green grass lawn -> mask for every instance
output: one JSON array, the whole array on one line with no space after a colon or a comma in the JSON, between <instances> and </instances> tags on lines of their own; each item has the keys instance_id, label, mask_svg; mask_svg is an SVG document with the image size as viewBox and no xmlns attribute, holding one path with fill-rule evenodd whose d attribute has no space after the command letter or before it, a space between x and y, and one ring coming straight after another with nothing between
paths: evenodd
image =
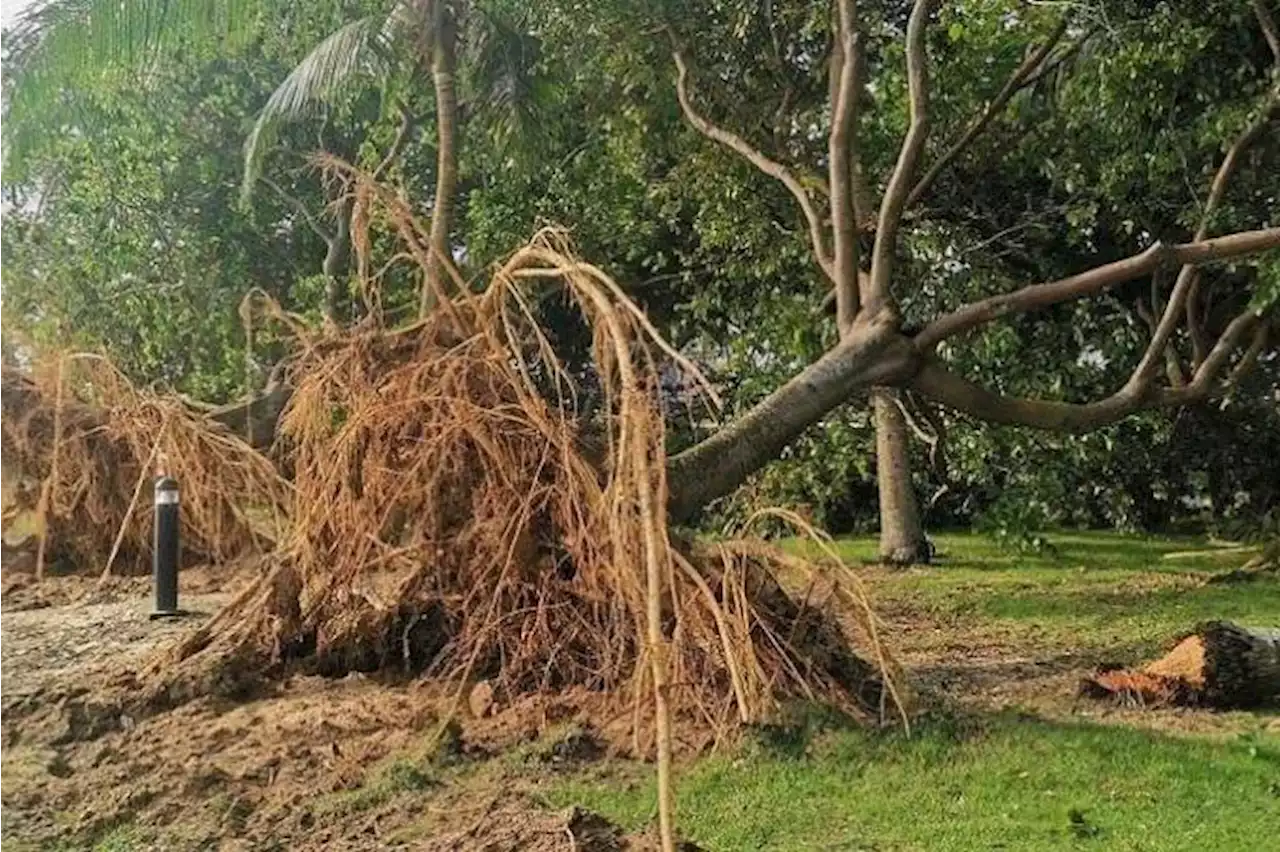
<instances>
[{"instance_id":1,"label":"green grass lawn","mask_svg":"<svg viewBox=\"0 0 1280 852\"><path fill-rule=\"evenodd\" d=\"M1274 713L1233 714L1231 731L1202 737L1173 724L1170 731L1138 729L1119 723L1098 724L1071 716L1072 695L1062 694L1063 710L1051 719L1014 710L937 710L911 733L831 729L805 734L799 746L771 747L755 741L741 752L688 762L678 773L679 823L685 835L714 852L745 850L1217 850L1239 852L1280 848L1280 721ZM1091 534L1053 535L1056 556L1025 556L1002 552L985 540L969 535L939 535L937 543L945 558L936 566L903 572L869 571L875 602L897 622L929 624L944 657L967 640L1009 642L1023 655L1086 651L1141 657L1203 620L1221 618L1256 624L1280 624L1280 583L1271 578L1236 584L1204 584L1205 575L1233 570L1248 557L1238 553L1166 560L1164 554L1205 546L1191 539L1143 539ZM620 762L553 783L545 791L551 804L577 802L635 830L654 820L651 767ZM874 540L841 541L841 551L852 560L874 557ZM907 628L898 640L910 648L926 641Z\"/></svg>"},{"instance_id":2,"label":"green grass lawn","mask_svg":"<svg viewBox=\"0 0 1280 852\"><path fill-rule=\"evenodd\" d=\"M678 773L677 798L681 831L709 850L1014 850L1101 849L1242 852L1272 848L1280 836L1280 738L1262 735L1243 736L1230 743L1208 743L1112 726L1052 723L1005 713L961 725L945 720L924 723L910 736L841 730L817 734L802 757L758 748L745 756L706 758ZM553 804L579 803L633 830L652 821L654 793L648 767L618 766L599 783L583 777L553 787L547 795Z\"/></svg>"},{"instance_id":3,"label":"green grass lawn","mask_svg":"<svg viewBox=\"0 0 1280 852\"><path fill-rule=\"evenodd\" d=\"M1249 556L1238 552L1168 559L1164 555L1207 549L1203 542L1192 538L1141 538L1102 533L1074 533L1049 536L1056 550L1053 555L1024 555L1003 551L984 538L968 534L940 534L934 540L942 557L936 566L878 577L874 584L876 600L886 604L904 604L921 614L1014 631L1035 630L1044 641L1059 642L1078 650L1084 648L1138 646L1150 650L1207 619L1227 619L1249 624L1280 624L1280 581L1214 585L1202 583L1205 576L1237 569ZM853 562L875 558L876 543L872 538L840 541L841 554Z\"/></svg>"}]
</instances>

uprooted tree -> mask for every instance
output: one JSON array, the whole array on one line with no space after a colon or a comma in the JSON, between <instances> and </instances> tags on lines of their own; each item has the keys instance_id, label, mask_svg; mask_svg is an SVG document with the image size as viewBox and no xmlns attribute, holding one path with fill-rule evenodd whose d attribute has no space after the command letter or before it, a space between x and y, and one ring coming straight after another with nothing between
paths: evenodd
<instances>
[{"instance_id":1,"label":"uprooted tree","mask_svg":"<svg viewBox=\"0 0 1280 852\"><path fill-rule=\"evenodd\" d=\"M906 134L876 206L858 144L862 92L895 86L890 64L864 62L872 29L853 2L836 3L828 68L828 122L813 134L826 137L825 181L798 172L704 115L680 21L664 21L680 108L690 125L783 183L802 211L814 259L834 294L840 340L830 351L710 438L667 460L657 389L660 361L681 362L612 281L542 238L498 269L481 295L458 278L438 232L448 219L420 223L404 197L333 160L321 160L340 179L349 210L359 289L369 310L363 325L341 334L299 335L283 379L257 409L287 443L296 479L291 532L267 574L146 677L156 706L208 691L240 693L264 673L296 660L328 673L398 664L466 681L484 673L509 695L579 685L632 703L637 732L652 730L662 773L670 766L669 712L718 726L755 719L779 696L816 697L857 712L893 700L892 665L880 654L873 618L861 624L879 673L850 653L826 601L866 614L838 567L791 595L779 577L799 567L755 542L706 546L676 540L666 527L733 489L858 390L873 389L880 421L887 513L913 498L902 475L893 391L908 391L984 421L1066 431L1091 430L1142 409L1206 401L1231 391L1267 350L1272 293L1232 300L1225 318L1201 280L1203 266L1280 248L1280 229L1261 221L1222 236L1213 235L1230 183L1245 158L1271 143L1280 92L1274 69L1257 108L1232 126L1191 236L1163 242L1153 233L1133 256L938 312L918 329L904 329L899 304L910 289L898 255L909 213L1022 84L1037 78L1074 49L1061 26L1035 48L995 99L927 169L922 169L931 113L927 56L933 3L916 0L907 19L903 67L909 104ZM1124 283L1176 270L1173 289L1149 306L1152 337L1125 385L1104 399L1081 403L1017 398L987 390L950 368L947 354L959 338L1001 318L1101 295ZM589 427L556 354L527 308L534 283L567 288L591 324L596 373L606 388L597 416L609 451L591 456L581 446ZM398 263L432 309L416 324L389 330L378 299L385 271ZM1255 12L1261 37L1280 63L1274 22L1260 3ZM371 262L375 229L396 238L387 266ZM252 424L252 411L215 413ZM874 87L862 77L875 67L886 74ZM645 718L647 693L655 694L651 726Z\"/></svg>"}]
</instances>

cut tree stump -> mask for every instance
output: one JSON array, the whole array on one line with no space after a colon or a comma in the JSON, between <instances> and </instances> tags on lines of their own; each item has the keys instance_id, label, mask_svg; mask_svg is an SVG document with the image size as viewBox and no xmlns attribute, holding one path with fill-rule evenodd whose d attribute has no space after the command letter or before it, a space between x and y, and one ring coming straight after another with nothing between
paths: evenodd
<instances>
[{"instance_id":1,"label":"cut tree stump","mask_svg":"<svg viewBox=\"0 0 1280 852\"><path fill-rule=\"evenodd\" d=\"M1081 684L1081 694L1095 698L1106 698L1149 706L1180 705L1210 707L1220 709L1280 706L1280 628L1243 627L1223 620L1203 624L1184 638L1165 656L1138 669L1116 669L1099 671Z\"/></svg>"}]
</instances>

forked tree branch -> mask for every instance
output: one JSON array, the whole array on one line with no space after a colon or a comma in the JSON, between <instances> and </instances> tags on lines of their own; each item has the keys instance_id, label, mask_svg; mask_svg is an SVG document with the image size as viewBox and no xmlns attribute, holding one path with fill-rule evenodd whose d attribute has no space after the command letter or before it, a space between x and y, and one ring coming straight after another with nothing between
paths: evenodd
<instances>
[{"instance_id":1,"label":"forked tree branch","mask_svg":"<svg viewBox=\"0 0 1280 852\"><path fill-rule=\"evenodd\" d=\"M1192 267L1215 261L1259 252L1280 247L1280 227L1238 233L1227 236L1178 245L1155 244L1139 254L1052 282L1030 285L1013 292L993 296L964 306L931 322L914 340L917 350L930 353L941 341L976 328L1008 314L1035 310L1084 296L1098 293L1116 285L1153 272L1162 265L1173 264ZM1159 354L1168 339L1158 331L1149 348ZM1164 320L1170 316L1170 308L1166 306ZM1175 305L1175 298L1171 298L1170 305Z\"/></svg>"},{"instance_id":2,"label":"forked tree branch","mask_svg":"<svg viewBox=\"0 0 1280 852\"><path fill-rule=\"evenodd\" d=\"M1017 92L1033 84L1049 72L1074 56L1097 31L1096 29L1087 32L1052 59L1047 56L1061 40L1068 24L1065 17L1045 43L1035 50L1015 71L998 94L970 123L963 135L929 168L912 189L904 209L909 210L925 196L941 172L983 132ZM853 169L855 218L861 224L864 220L863 208L867 206L858 160L855 156ZM828 312L836 298L836 290L830 290L824 298L819 308L820 313ZM867 227L876 227L872 221ZM833 86L832 104L835 102Z\"/></svg>"},{"instance_id":3,"label":"forked tree branch","mask_svg":"<svg viewBox=\"0 0 1280 852\"><path fill-rule=\"evenodd\" d=\"M833 114L828 140L830 180L830 197L834 250L834 278L837 313L837 328L843 332L852 326L860 306L858 224L856 220L853 164L857 159L852 142L852 134L857 122L856 107L860 90L861 40L856 30L855 7L853 0L839 0L836 33L833 45L831 70L834 96L831 106Z\"/></svg>"},{"instance_id":4,"label":"forked tree branch","mask_svg":"<svg viewBox=\"0 0 1280 852\"><path fill-rule=\"evenodd\" d=\"M947 369L939 363L931 360L912 379L911 388L925 396L955 410L993 424L1028 426L1049 431L1075 433L1086 432L1117 421L1145 407L1172 406L1194 401L1195 395L1190 388L1159 391L1149 395L1123 390L1101 401L1079 404L1011 397L990 391Z\"/></svg>"},{"instance_id":5,"label":"forked tree branch","mask_svg":"<svg viewBox=\"0 0 1280 852\"><path fill-rule=\"evenodd\" d=\"M1068 19L1064 17L1042 45L1034 50L1014 72L997 94L971 122L956 142L949 147L926 171L911 191L905 206L911 209L931 188L933 183L945 168L977 138L1003 109L1017 92L1032 82L1032 75L1036 74L1065 33L1068 25Z\"/></svg>"},{"instance_id":6,"label":"forked tree branch","mask_svg":"<svg viewBox=\"0 0 1280 852\"><path fill-rule=\"evenodd\" d=\"M927 138L929 121L927 57L925 47L925 35L933 0L915 0L907 30L906 56L910 112L910 124L881 205L867 293L862 296L863 309L873 317L890 304L889 288L899 227L909 191Z\"/></svg>"},{"instance_id":7,"label":"forked tree branch","mask_svg":"<svg viewBox=\"0 0 1280 852\"><path fill-rule=\"evenodd\" d=\"M1228 182L1234 171L1243 152L1259 138L1280 108L1280 78L1267 93L1259 118L1245 130L1228 151L1214 178L1195 236L1196 240L1204 239L1208 234L1212 215L1220 204ZM1195 368L1204 360L1207 343L1199 317L1200 309L1199 287L1200 277L1198 270L1186 268L1180 272L1178 284L1186 284L1185 315L1192 347L1192 363ZM1280 37L1269 11L1261 0L1252 0L1255 16L1275 57L1275 73L1280 74Z\"/></svg>"},{"instance_id":8,"label":"forked tree branch","mask_svg":"<svg viewBox=\"0 0 1280 852\"><path fill-rule=\"evenodd\" d=\"M818 264L830 280L835 281L833 265L821 219L808 193L790 170L780 163L768 157L737 134L713 124L694 108L688 90L689 69L683 51L676 44L671 52L677 68L676 90L679 102L686 119L698 132L737 153L761 171L781 182L796 199L808 223L813 251Z\"/></svg>"},{"instance_id":9,"label":"forked tree branch","mask_svg":"<svg viewBox=\"0 0 1280 852\"><path fill-rule=\"evenodd\" d=\"M1231 355L1249 333L1261 323L1262 315L1251 309L1246 309L1235 317L1228 325L1204 361L1195 372L1191 387L1201 386L1206 392L1228 361ZM1240 378L1233 373L1227 381Z\"/></svg>"},{"instance_id":10,"label":"forked tree branch","mask_svg":"<svg viewBox=\"0 0 1280 852\"><path fill-rule=\"evenodd\" d=\"M1262 135L1280 106L1280 87L1272 87L1259 117L1232 143L1215 175L1192 242L1168 247L1158 243L1139 254L1056 282L1031 286L974 303L933 321L914 341L927 362L912 380L912 387L938 401L991 422L1017 424L1060 431L1085 431L1117 420L1141 408L1178 405L1202 400L1230 389L1250 370L1265 345L1267 328L1250 309L1235 317L1210 350L1199 323L1197 291L1202 263L1280 247L1280 228L1243 232L1209 240L1212 217L1221 204L1229 182L1246 150ZM1123 388L1103 401L1081 404L1014 398L988 391L949 371L930 356L940 341L1012 312L1032 310L1098 292L1171 264L1181 266L1177 279L1159 320L1139 302L1138 310L1153 332L1148 347ZM1193 346L1193 376L1184 384L1171 338L1185 315ZM1249 330L1254 330L1253 340L1223 383L1216 380ZM1154 388L1156 367L1164 359L1172 388ZM1259 20L1267 32L1269 18L1260 13Z\"/></svg>"},{"instance_id":11,"label":"forked tree branch","mask_svg":"<svg viewBox=\"0 0 1280 852\"><path fill-rule=\"evenodd\" d=\"M987 390L949 370L935 359L929 358L910 382L910 388L942 404L990 423L1025 426L1057 432L1086 432L1117 421L1139 410L1184 405L1202 401L1229 391L1256 360L1262 344L1251 345L1224 382L1217 382L1217 378L1245 334L1259 323L1259 317L1252 312L1244 312L1232 321L1190 383L1180 388L1155 388L1149 376L1144 382L1127 382L1121 390L1103 400L1087 403L1072 403L1011 397Z\"/></svg>"}]
</instances>

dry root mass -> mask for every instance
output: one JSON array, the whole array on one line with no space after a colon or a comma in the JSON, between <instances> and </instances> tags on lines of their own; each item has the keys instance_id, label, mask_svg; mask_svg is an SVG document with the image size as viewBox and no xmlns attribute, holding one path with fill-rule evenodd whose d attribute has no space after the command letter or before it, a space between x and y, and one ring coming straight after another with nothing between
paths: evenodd
<instances>
[{"instance_id":1,"label":"dry root mass","mask_svg":"<svg viewBox=\"0 0 1280 852\"><path fill-rule=\"evenodd\" d=\"M300 336L285 379L294 390L279 425L277 451L293 471L291 526L262 578L140 677L165 706L211 692L236 695L254 690L262 677L300 669L325 674L398 668L454 682L460 706L470 684L484 679L500 704L530 693L583 687L610 697L617 715L631 714L640 751L655 727L655 675L675 716L718 731L763 718L788 697L818 701L863 717L901 710L895 670L877 636L874 617L855 580L828 546L820 564L789 556L757 540L705 543L675 539L667 527L664 434L657 377L662 369L696 370L659 337L641 310L601 270L573 258L559 234L546 231L494 272L483 290L458 279L451 291L433 293L434 308L422 321L394 330L379 326L379 277L361 279L369 318L351 331ZM115 528L154 435L182 480L192 538L209 548L248 535L231 493L277 495L276 484L222 436L153 398L133 392L135 429L90 433L88 408L65 407L76 441L66 444L57 517L74 517L78 501L94 500L94 527ZM385 226L400 238L398 261L412 275L426 274L428 234L401 196L331 162L355 199L357 267L370 270L368 228ZM587 407L529 306L551 290L574 302L593 330L593 372L603 390L604 404ZM657 641L650 631L650 584L658 584ZM36 427L14 431L48 437L47 413ZM107 461L102 446L130 463Z\"/></svg>"},{"instance_id":2,"label":"dry root mass","mask_svg":"<svg viewBox=\"0 0 1280 852\"><path fill-rule=\"evenodd\" d=\"M185 563L224 562L250 553L271 550L288 525L292 491L270 460L177 399L137 388L104 357L90 354L51 353L24 370L6 363L2 371L3 415L0 426L5 466L5 527L21 517L33 519L29 548L44 538L43 562L78 572L140 573L148 566L153 513L151 483L158 471L177 477L182 487L183 548Z\"/></svg>"}]
</instances>

